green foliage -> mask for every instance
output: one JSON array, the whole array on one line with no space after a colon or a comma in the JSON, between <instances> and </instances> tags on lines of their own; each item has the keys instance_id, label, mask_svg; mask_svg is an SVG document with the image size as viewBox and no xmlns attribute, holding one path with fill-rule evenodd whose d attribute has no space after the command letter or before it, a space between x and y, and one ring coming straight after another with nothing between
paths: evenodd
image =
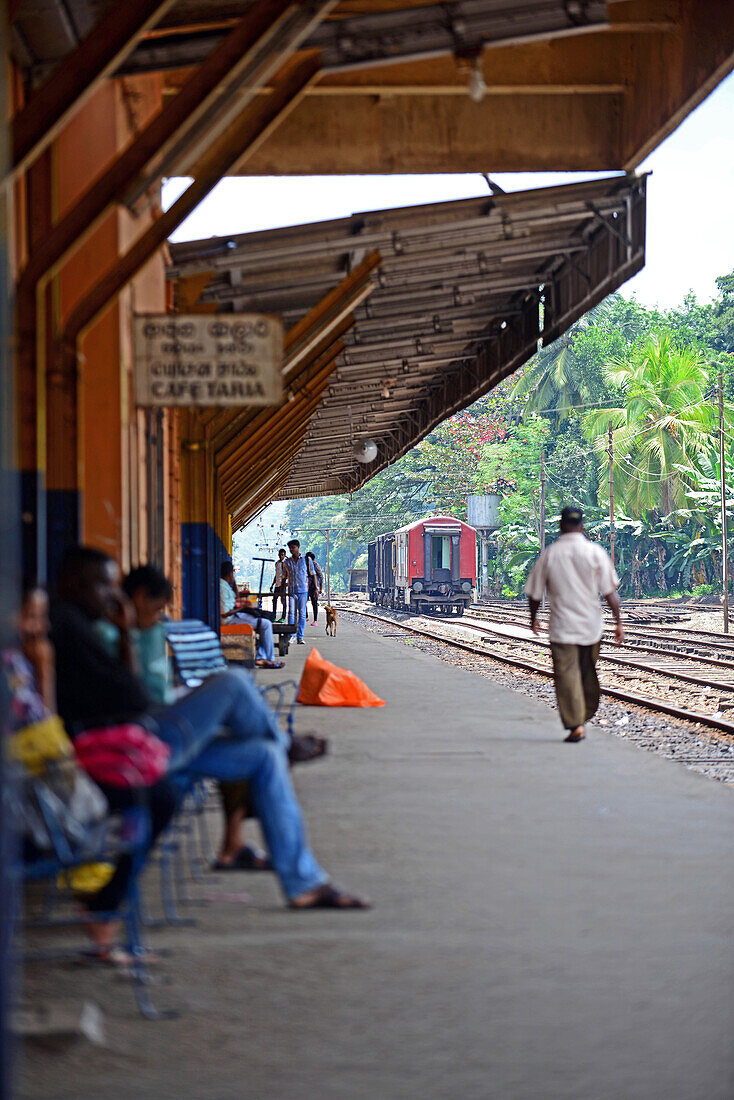
<instances>
[{"instance_id":1,"label":"green foliage","mask_svg":"<svg viewBox=\"0 0 734 1100\"><path fill-rule=\"evenodd\" d=\"M734 271L727 275L717 278L716 283L720 295L719 300L711 307L713 318L712 331L710 338L711 345L716 349L726 353L730 356L734 355Z\"/></svg>"},{"instance_id":2,"label":"green foliage","mask_svg":"<svg viewBox=\"0 0 734 1100\"><path fill-rule=\"evenodd\" d=\"M592 411L584 417L584 426L595 447L602 469L608 461L608 428L612 425L614 491L618 499L625 501L636 516L657 508L665 515L686 502L686 484L679 467L704 447L710 436L712 424L712 406L705 396L709 378L707 368L697 350L675 347L669 334L652 332L642 346L635 346L626 358L615 358L605 368L606 378L623 394L623 404L617 408Z\"/></svg>"},{"instance_id":3,"label":"green foliage","mask_svg":"<svg viewBox=\"0 0 734 1100\"><path fill-rule=\"evenodd\" d=\"M596 405L614 402L615 395L604 374L604 366L613 357L622 354L625 346L624 338L618 328L605 324L609 308L603 305L593 310L550 346L540 350L534 360L517 379L512 392L513 398L523 400L526 412L536 412L559 421L578 415L579 411Z\"/></svg>"},{"instance_id":4,"label":"green foliage","mask_svg":"<svg viewBox=\"0 0 734 1100\"><path fill-rule=\"evenodd\" d=\"M718 453L714 441L713 407L718 369L724 374L726 432L734 440L734 272L717 279L718 297L712 304L701 304L689 293L680 308L660 313L614 293L515 374L462 413L448 419L408 453L351 496L291 502L287 521L294 530L331 526L332 585L346 585L349 566L364 563L366 544L377 535L434 512L466 517L466 497L473 492L500 492L500 528L492 537L491 581L494 592L512 597L521 592L528 571L540 548L540 451L546 452L546 543L555 537L558 513L568 502L582 505L589 536L609 546L607 427L612 424L614 449L615 557L623 594L637 596L695 589L702 593L721 581ZM731 479L727 507L730 524L734 517L734 445L727 444ZM325 536L316 531L307 535L308 544L324 561Z\"/></svg>"}]
</instances>

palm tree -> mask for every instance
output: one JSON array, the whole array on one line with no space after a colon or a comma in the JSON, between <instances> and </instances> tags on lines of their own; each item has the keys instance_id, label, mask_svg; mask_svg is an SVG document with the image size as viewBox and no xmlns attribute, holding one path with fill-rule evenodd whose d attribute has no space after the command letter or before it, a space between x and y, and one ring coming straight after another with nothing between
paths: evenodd
<instances>
[{"instance_id":1,"label":"palm tree","mask_svg":"<svg viewBox=\"0 0 734 1100\"><path fill-rule=\"evenodd\" d=\"M675 348L668 333L652 333L639 353L627 360L615 359L604 370L610 384L624 390L624 407L596 410L584 418L585 431L592 438L602 468L606 468L608 428L612 426L614 460L613 473L615 495L637 517L656 508L664 516L684 505L690 481L681 469L710 444L712 423L712 407L705 395L709 379L708 369L697 350Z\"/></svg>"},{"instance_id":2,"label":"palm tree","mask_svg":"<svg viewBox=\"0 0 734 1100\"><path fill-rule=\"evenodd\" d=\"M526 398L526 411L555 417L560 421L573 414L575 408L589 407L598 397L591 389L585 372L574 352L575 339L580 331L594 326L606 313L605 303L600 303L575 323L560 337L548 346L540 349L527 367L520 375L510 394L511 399Z\"/></svg>"}]
</instances>

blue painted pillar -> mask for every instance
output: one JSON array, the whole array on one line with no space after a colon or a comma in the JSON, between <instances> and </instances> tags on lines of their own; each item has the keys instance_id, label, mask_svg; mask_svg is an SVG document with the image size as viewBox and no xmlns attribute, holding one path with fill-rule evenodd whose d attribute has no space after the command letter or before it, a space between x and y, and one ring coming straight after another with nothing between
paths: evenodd
<instances>
[{"instance_id":1,"label":"blue painted pillar","mask_svg":"<svg viewBox=\"0 0 734 1100\"><path fill-rule=\"evenodd\" d=\"M219 573L221 561L229 557L229 551L217 532L215 517L218 513L216 478L211 450L207 444L204 427L198 421L194 412L186 410L181 415L181 453L180 472L183 593L183 616L203 620L215 630L219 630Z\"/></svg>"}]
</instances>

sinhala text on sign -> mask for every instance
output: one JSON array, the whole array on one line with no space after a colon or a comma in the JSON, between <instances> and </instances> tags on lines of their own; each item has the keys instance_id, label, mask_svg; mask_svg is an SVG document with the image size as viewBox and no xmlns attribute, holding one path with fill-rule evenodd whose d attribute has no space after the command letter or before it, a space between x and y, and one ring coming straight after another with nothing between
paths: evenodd
<instances>
[{"instance_id":1,"label":"sinhala text on sign","mask_svg":"<svg viewBox=\"0 0 734 1100\"><path fill-rule=\"evenodd\" d=\"M136 403L141 406L266 406L279 403L282 395L283 328L279 317L261 314L225 314L219 315L142 315L135 318L135 359Z\"/></svg>"}]
</instances>

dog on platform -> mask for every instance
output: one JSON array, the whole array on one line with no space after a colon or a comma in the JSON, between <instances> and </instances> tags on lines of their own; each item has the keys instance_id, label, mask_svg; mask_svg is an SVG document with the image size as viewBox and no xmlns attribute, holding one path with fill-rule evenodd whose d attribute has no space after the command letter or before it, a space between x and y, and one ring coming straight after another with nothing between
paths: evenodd
<instances>
[{"instance_id":1,"label":"dog on platform","mask_svg":"<svg viewBox=\"0 0 734 1100\"><path fill-rule=\"evenodd\" d=\"M336 609L329 606L325 606L326 620L326 633L335 638L337 632L338 616Z\"/></svg>"}]
</instances>

